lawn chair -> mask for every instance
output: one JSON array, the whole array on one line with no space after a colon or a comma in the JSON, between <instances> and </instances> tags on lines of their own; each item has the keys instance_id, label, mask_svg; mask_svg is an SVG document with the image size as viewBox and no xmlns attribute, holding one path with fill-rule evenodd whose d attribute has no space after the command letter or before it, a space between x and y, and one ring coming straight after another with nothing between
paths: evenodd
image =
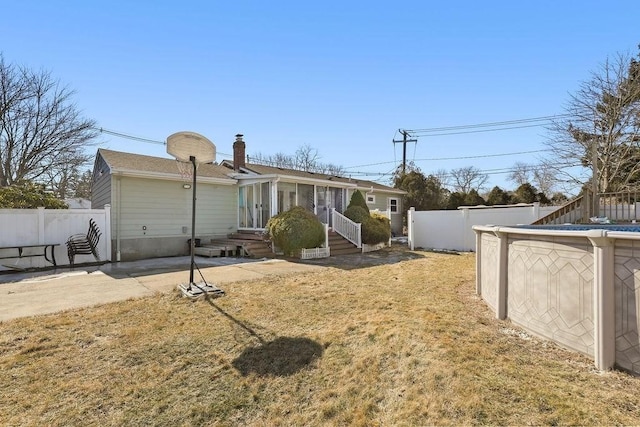
<instances>
[{"instance_id":1,"label":"lawn chair","mask_svg":"<svg viewBox=\"0 0 640 427\"><path fill-rule=\"evenodd\" d=\"M99 260L99 255L97 250L97 246L101 233L98 227L93 219L90 219L89 224L89 228L87 234L78 234L70 236L66 242L69 260L71 267L73 267L75 255L79 255L83 254L88 255L93 255L96 260Z\"/></svg>"}]
</instances>

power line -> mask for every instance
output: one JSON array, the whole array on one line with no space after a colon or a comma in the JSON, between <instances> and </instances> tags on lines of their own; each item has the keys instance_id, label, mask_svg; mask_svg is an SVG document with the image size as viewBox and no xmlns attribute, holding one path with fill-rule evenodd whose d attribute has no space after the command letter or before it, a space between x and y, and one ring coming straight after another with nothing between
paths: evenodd
<instances>
[{"instance_id":1,"label":"power line","mask_svg":"<svg viewBox=\"0 0 640 427\"><path fill-rule=\"evenodd\" d=\"M551 151L551 149L543 149L537 150L503 153L491 154L468 156L452 157L434 158L416 159L412 160L415 162L420 161L432 161L453 160L476 159L480 158L503 157L514 155L530 154L542 152ZM377 166L386 164L397 163L397 161L387 161L385 162L380 162L376 163L344 167L344 169L358 168L361 167Z\"/></svg>"},{"instance_id":2,"label":"power line","mask_svg":"<svg viewBox=\"0 0 640 427\"><path fill-rule=\"evenodd\" d=\"M476 133L491 132L508 130L538 127L545 125L545 123L540 124L536 124L519 126L506 127L491 129L481 129L464 131L454 132L435 133L429 134L419 134L413 133L414 136L421 137L430 137L439 136L454 135Z\"/></svg>"},{"instance_id":3,"label":"power line","mask_svg":"<svg viewBox=\"0 0 640 427\"><path fill-rule=\"evenodd\" d=\"M141 142L150 143L158 145L166 145L166 141L159 141L146 138L139 137L124 133L110 130L102 128L94 128L102 133L105 133L110 135L119 137L125 139L133 140Z\"/></svg>"},{"instance_id":4,"label":"power line","mask_svg":"<svg viewBox=\"0 0 640 427\"><path fill-rule=\"evenodd\" d=\"M479 170L478 172L482 174L492 175L499 174L504 174L513 172L518 170L518 168L512 168L503 168L489 169ZM395 168L388 172L370 172L358 171L350 172L349 175L366 176L380 176L393 175ZM556 163L552 163L548 165L560 169L566 169L581 166L581 163L572 164ZM534 169L538 165L529 165L528 170ZM446 173L445 175L450 176L450 173Z\"/></svg>"},{"instance_id":5,"label":"power line","mask_svg":"<svg viewBox=\"0 0 640 427\"><path fill-rule=\"evenodd\" d=\"M160 141L147 138L140 137L125 133L107 129L100 127L102 128L93 128L99 132L125 139L141 142L158 145L166 145L166 141ZM226 156L233 156L227 153L218 152L218 154Z\"/></svg>"},{"instance_id":6,"label":"power line","mask_svg":"<svg viewBox=\"0 0 640 427\"><path fill-rule=\"evenodd\" d=\"M554 119L566 117L570 116L570 114L562 114L560 115L544 116L538 117L495 122L489 122L474 124L450 126L446 127L427 128L415 129L408 129L407 131L411 133L425 133L447 131L473 128L492 127L508 126L508 125L534 122L547 121Z\"/></svg>"},{"instance_id":7,"label":"power line","mask_svg":"<svg viewBox=\"0 0 640 427\"><path fill-rule=\"evenodd\" d=\"M435 158L425 159L416 159L413 161L432 161L453 160L474 159L483 158L502 157L514 155L530 154L543 152L552 151L551 149L543 149L539 150L525 151L520 152L504 153L495 154L479 155L470 156L450 157Z\"/></svg>"}]
</instances>

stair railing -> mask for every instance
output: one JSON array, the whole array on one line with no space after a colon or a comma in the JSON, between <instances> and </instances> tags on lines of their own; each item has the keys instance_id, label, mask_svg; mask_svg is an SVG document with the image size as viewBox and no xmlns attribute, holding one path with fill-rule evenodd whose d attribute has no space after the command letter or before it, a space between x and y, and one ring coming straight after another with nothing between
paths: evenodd
<instances>
[{"instance_id":1,"label":"stair railing","mask_svg":"<svg viewBox=\"0 0 640 427\"><path fill-rule=\"evenodd\" d=\"M571 223L582 222L586 222L589 215L588 209L589 205L588 197L580 196L566 203L556 210L532 223L534 225Z\"/></svg>"},{"instance_id":2,"label":"stair railing","mask_svg":"<svg viewBox=\"0 0 640 427\"><path fill-rule=\"evenodd\" d=\"M336 211L334 207L332 210L332 223L334 231L352 243L358 248L362 248L361 224L354 222L345 216Z\"/></svg>"}]
</instances>

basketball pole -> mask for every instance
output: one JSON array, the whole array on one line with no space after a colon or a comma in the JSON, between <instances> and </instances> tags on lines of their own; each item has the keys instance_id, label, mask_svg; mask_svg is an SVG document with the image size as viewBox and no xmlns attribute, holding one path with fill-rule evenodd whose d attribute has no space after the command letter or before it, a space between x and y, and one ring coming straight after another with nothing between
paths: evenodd
<instances>
[{"instance_id":1,"label":"basketball pole","mask_svg":"<svg viewBox=\"0 0 640 427\"><path fill-rule=\"evenodd\" d=\"M193 168L192 197L192 213L191 230L190 253L190 274L188 290L191 291L191 287L194 282L194 268L195 260L194 262L195 242L195 228L196 220L195 222L196 206L196 172L197 174L196 160L195 156L190 156L189 159L192 164Z\"/></svg>"}]
</instances>

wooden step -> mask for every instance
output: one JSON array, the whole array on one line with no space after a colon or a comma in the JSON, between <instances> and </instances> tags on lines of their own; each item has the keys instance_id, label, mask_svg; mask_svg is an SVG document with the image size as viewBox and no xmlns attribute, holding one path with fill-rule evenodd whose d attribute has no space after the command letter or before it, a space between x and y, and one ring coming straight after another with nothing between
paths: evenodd
<instances>
[{"instance_id":1,"label":"wooden step","mask_svg":"<svg viewBox=\"0 0 640 427\"><path fill-rule=\"evenodd\" d=\"M219 248L208 247L204 246L194 247L194 255L209 257L220 257L222 252Z\"/></svg>"},{"instance_id":2,"label":"wooden step","mask_svg":"<svg viewBox=\"0 0 640 427\"><path fill-rule=\"evenodd\" d=\"M357 248L358 247L353 246L350 248L336 248L332 246L330 251L330 256L338 256L343 255L358 254L362 253L361 249Z\"/></svg>"},{"instance_id":3,"label":"wooden step","mask_svg":"<svg viewBox=\"0 0 640 427\"><path fill-rule=\"evenodd\" d=\"M328 236L329 240L330 254L332 256L337 256L351 254L357 254L362 252L360 248L358 248L352 243L337 233L331 230Z\"/></svg>"},{"instance_id":4,"label":"wooden step","mask_svg":"<svg viewBox=\"0 0 640 427\"><path fill-rule=\"evenodd\" d=\"M254 258L274 257L275 256L272 251L267 242L262 239L248 238L250 239L238 238L238 237L251 236L251 234L246 233L233 233L234 238L216 239L212 239L210 244L206 246L226 246L235 248L237 252L237 256L248 256Z\"/></svg>"},{"instance_id":5,"label":"wooden step","mask_svg":"<svg viewBox=\"0 0 640 427\"><path fill-rule=\"evenodd\" d=\"M256 240L260 241L264 240L264 236L262 233L246 232L238 232L236 233L232 233L228 235L228 238L234 240Z\"/></svg>"}]
</instances>

